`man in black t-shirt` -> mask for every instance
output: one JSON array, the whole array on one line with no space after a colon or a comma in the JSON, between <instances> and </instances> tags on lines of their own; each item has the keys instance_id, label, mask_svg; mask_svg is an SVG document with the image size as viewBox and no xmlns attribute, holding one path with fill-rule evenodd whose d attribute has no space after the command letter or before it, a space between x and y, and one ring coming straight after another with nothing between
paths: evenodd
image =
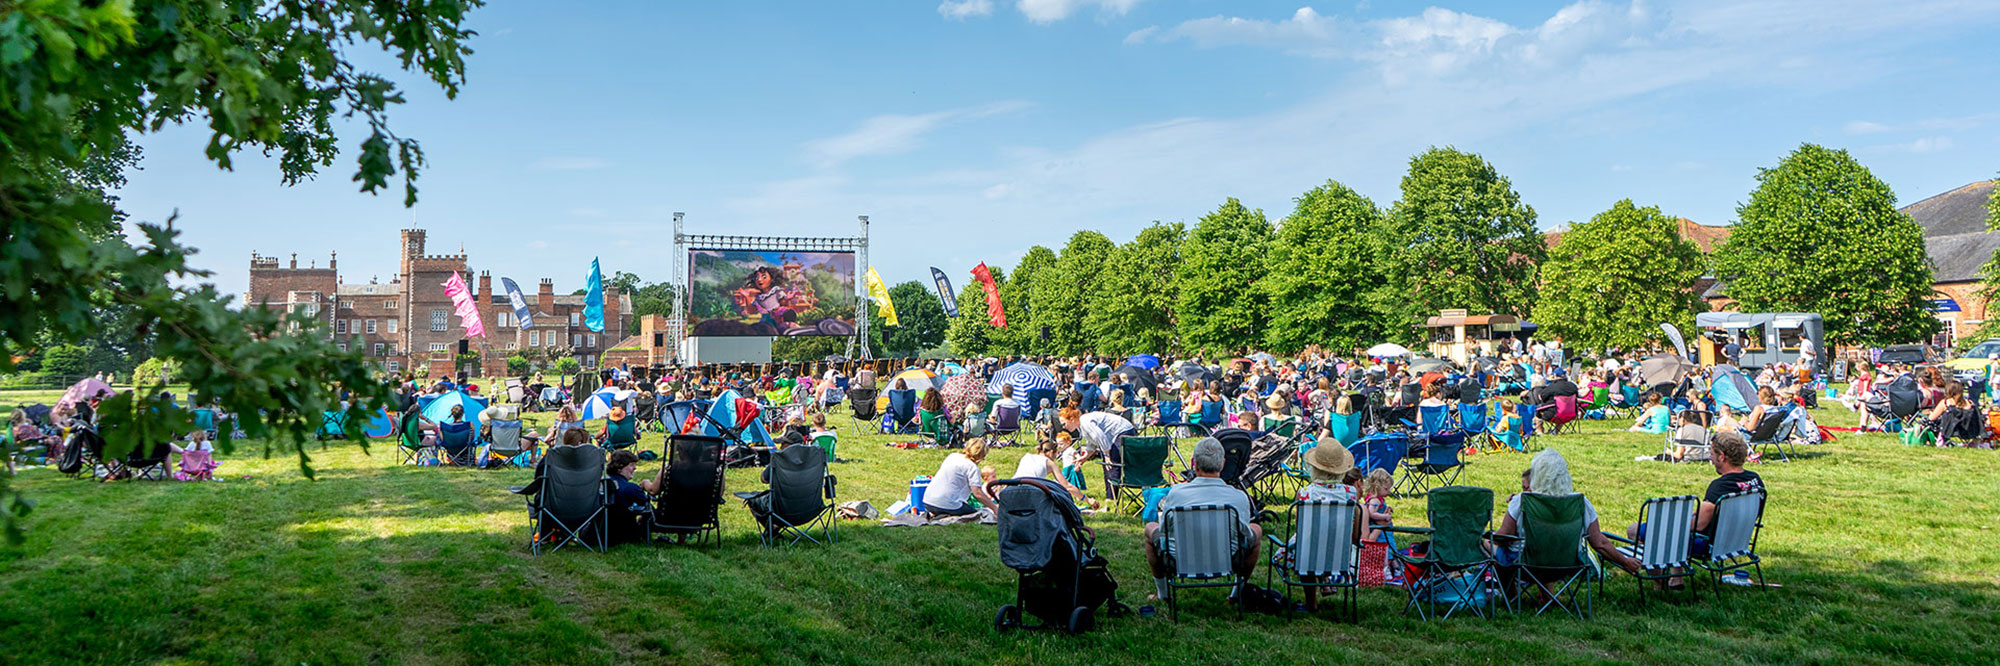
<instances>
[{"instance_id":1,"label":"man in black t-shirt","mask_svg":"<svg viewBox=\"0 0 2000 666\"><path fill-rule=\"evenodd\" d=\"M1694 538L1690 546L1690 555L1698 559L1707 557L1710 543L1714 538L1719 499L1730 494L1756 489L1764 489L1760 475L1743 468L1748 456L1748 444L1741 434L1733 432L1716 434L1711 443L1711 464L1719 475L1707 485L1692 526ZM1644 524L1634 523L1628 527L1627 534L1633 541L1643 542L1645 538Z\"/></svg>"}]
</instances>

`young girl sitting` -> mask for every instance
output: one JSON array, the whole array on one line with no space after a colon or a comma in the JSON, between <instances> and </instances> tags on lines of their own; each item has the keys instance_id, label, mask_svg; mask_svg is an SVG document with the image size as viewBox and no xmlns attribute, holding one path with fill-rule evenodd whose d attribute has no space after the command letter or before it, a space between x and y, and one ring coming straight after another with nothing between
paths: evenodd
<instances>
[{"instance_id":1,"label":"young girl sitting","mask_svg":"<svg viewBox=\"0 0 2000 666\"><path fill-rule=\"evenodd\" d=\"M204 430L196 430L190 434L186 447L170 443L169 447L175 453L181 455L180 468L174 475L176 479L183 481L214 480L212 473L218 464L212 459L212 446L208 440L208 433Z\"/></svg>"},{"instance_id":2,"label":"young girl sitting","mask_svg":"<svg viewBox=\"0 0 2000 666\"><path fill-rule=\"evenodd\" d=\"M1525 426L1514 401L1510 399L1499 400L1500 413L1493 418L1491 433L1496 442L1519 451L1524 450L1524 442Z\"/></svg>"},{"instance_id":3,"label":"young girl sitting","mask_svg":"<svg viewBox=\"0 0 2000 666\"><path fill-rule=\"evenodd\" d=\"M1072 500L1095 509L1099 508L1097 500L1086 495L1082 489L1071 483L1066 465L1062 465L1058 462L1062 455L1062 447L1057 440L1044 438L1038 441L1034 450L1025 454L1019 459L1013 478L1037 478L1054 480L1070 493Z\"/></svg>"},{"instance_id":4,"label":"young girl sitting","mask_svg":"<svg viewBox=\"0 0 2000 666\"><path fill-rule=\"evenodd\" d=\"M1387 498L1393 490L1393 479L1387 470L1378 468L1369 472L1362 482L1361 490L1364 497L1363 509L1366 525L1363 536L1363 541L1385 541L1388 533L1381 529L1393 525L1392 516L1393 510L1387 503Z\"/></svg>"},{"instance_id":5,"label":"young girl sitting","mask_svg":"<svg viewBox=\"0 0 2000 666\"><path fill-rule=\"evenodd\" d=\"M1628 432L1634 432L1654 434L1664 434L1670 428L1671 414L1669 408L1661 404L1661 396L1657 393L1648 393L1646 400L1645 407L1632 426L1628 428Z\"/></svg>"}]
</instances>

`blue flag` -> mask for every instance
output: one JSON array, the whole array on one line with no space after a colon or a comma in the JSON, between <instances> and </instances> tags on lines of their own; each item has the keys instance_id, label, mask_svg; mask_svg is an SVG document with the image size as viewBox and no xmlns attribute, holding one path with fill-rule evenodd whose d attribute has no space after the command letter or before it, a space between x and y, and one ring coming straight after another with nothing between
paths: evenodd
<instances>
[{"instance_id":1,"label":"blue flag","mask_svg":"<svg viewBox=\"0 0 2000 666\"><path fill-rule=\"evenodd\" d=\"M604 297L601 273L597 259L593 258L592 267L587 280L587 292L585 296L584 323L589 330L600 332L604 331Z\"/></svg>"},{"instance_id":2,"label":"blue flag","mask_svg":"<svg viewBox=\"0 0 2000 666\"><path fill-rule=\"evenodd\" d=\"M517 319L519 328L533 328L533 323L530 309L516 282L509 278L502 277L501 281L507 297Z\"/></svg>"},{"instance_id":3,"label":"blue flag","mask_svg":"<svg viewBox=\"0 0 2000 666\"><path fill-rule=\"evenodd\" d=\"M958 317L958 312L955 301L955 293L948 278L945 273L936 267L932 267L931 270L941 303L948 317Z\"/></svg>"}]
</instances>

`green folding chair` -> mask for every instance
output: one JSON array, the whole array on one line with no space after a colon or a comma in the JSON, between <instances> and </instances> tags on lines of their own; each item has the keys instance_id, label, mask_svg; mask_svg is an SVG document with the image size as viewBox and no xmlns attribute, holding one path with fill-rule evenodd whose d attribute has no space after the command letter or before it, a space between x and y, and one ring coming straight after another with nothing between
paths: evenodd
<instances>
[{"instance_id":1,"label":"green folding chair","mask_svg":"<svg viewBox=\"0 0 2000 666\"><path fill-rule=\"evenodd\" d=\"M955 433L952 428L944 413L925 410L919 410L919 425L918 434L929 439L934 443L940 446L950 446L955 444L954 437Z\"/></svg>"},{"instance_id":2,"label":"green folding chair","mask_svg":"<svg viewBox=\"0 0 2000 666\"><path fill-rule=\"evenodd\" d=\"M1433 489L1428 493L1427 510L1430 527L1385 527L1390 532L1425 537L1429 540L1415 543L1410 548L1422 545L1423 554L1417 555L1391 550L1392 555L1411 572L1406 588L1410 594L1405 613L1415 608L1420 618L1428 620L1434 616L1448 618L1457 611L1466 610L1483 617L1492 614L1492 595L1487 592L1486 580L1493 574L1496 563L1485 547L1494 507L1493 491L1486 488L1453 485ZM1436 606L1443 606L1442 615L1436 615Z\"/></svg>"},{"instance_id":3,"label":"green folding chair","mask_svg":"<svg viewBox=\"0 0 2000 666\"><path fill-rule=\"evenodd\" d=\"M1520 496L1519 535L1493 535L1496 545L1519 546L1519 556L1515 565L1500 568L1504 599L1509 609L1518 611L1522 590L1531 584L1545 600L1535 611L1536 616L1556 607L1579 619L1589 619L1592 610L1593 584L1601 588L1602 571L1584 539L1586 499L1580 494L1559 496L1525 493Z\"/></svg>"},{"instance_id":4,"label":"green folding chair","mask_svg":"<svg viewBox=\"0 0 2000 666\"><path fill-rule=\"evenodd\" d=\"M1120 461L1114 462L1107 456L1101 459L1104 472L1107 501L1114 507L1124 507L1136 516L1143 508L1143 494L1146 489L1171 485L1164 471L1170 458L1180 465L1178 452L1171 437L1159 436L1127 436L1122 438L1120 446Z\"/></svg>"},{"instance_id":5,"label":"green folding chair","mask_svg":"<svg viewBox=\"0 0 2000 666\"><path fill-rule=\"evenodd\" d=\"M832 463L839 462L836 457L836 448L838 441L837 436L832 434L819 435L814 440L814 444L822 448L825 452L828 463Z\"/></svg>"}]
</instances>

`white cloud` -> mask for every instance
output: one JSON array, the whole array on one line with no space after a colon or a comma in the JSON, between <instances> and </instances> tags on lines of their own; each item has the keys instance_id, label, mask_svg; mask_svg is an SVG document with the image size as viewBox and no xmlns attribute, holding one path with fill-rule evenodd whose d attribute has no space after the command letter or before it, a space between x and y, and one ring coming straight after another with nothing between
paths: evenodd
<instances>
[{"instance_id":1,"label":"white cloud","mask_svg":"<svg viewBox=\"0 0 2000 666\"><path fill-rule=\"evenodd\" d=\"M1909 142L1897 144L1891 147L1897 150L1920 154L1941 152L1952 148L1954 144L1950 138L1939 136L1919 138Z\"/></svg>"},{"instance_id":2,"label":"white cloud","mask_svg":"<svg viewBox=\"0 0 2000 666\"><path fill-rule=\"evenodd\" d=\"M1085 7L1096 6L1102 16L1122 16L1142 0L1017 0L1016 9L1032 22L1046 24L1063 20Z\"/></svg>"},{"instance_id":3,"label":"white cloud","mask_svg":"<svg viewBox=\"0 0 2000 666\"><path fill-rule=\"evenodd\" d=\"M1028 108L1027 102L1007 101L987 105L914 115L890 114L865 119L857 129L844 134L808 142L805 147L809 161L821 168L831 168L852 159L866 156L904 153L915 148L926 134L951 123L1015 112Z\"/></svg>"},{"instance_id":4,"label":"white cloud","mask_svg":"<svg viewBox=\"0 0 2000 666\"><path fill-rule=\"evenodd\" d=\"M535 168L543 170L588 170L601 169L609 166L609 162L601 158L582 156L553 156L540 159L535 164Z\"/></svg>"},{"instance_id":5,"label":"white cloud","mask_svg":"<svg viewBox=\"0 0 2000 666\"><path fill-rule=\"evenodd\" d=\"M1156 40L1162 42L1186 39L1203 48L1238 45L1271 47L1329 57L1336 54L1335 48L1338 37L1333 18L1320 15L1312 7L1301 7L1288 19L1274 21L1218 16L1186 21L1156 36ZM1150 27L1127 36L1126 44L1140 43L1155 35L1156 28Z\"/></svg>"},{"instance_id":6,"label":"white cloud","mask_svg":"<svg viewBox=\"0 0 2000 666\"><path fill-rule=\"evenodd\" d=\"M1866 121L1854 121L1847 123L1844 127L1844 131L1849 134L1871 134L1887 132L1894 128L1878 123Z\"/></svg>"},{"instance_id":7,"label":"white cloud","mask_svg":"<svg viewBox=\"0 0 2000 666\"><path fill-rule=\"evenodd\" d=\"M992 0L944 0L936 9L944 17L955 20L964 20L971 17L986 17L992 14L994 6Z\"/></svg>"},{"instance_id":8,"label":"white cloud","mask_svg":"<svg viewBox=\"0 0 2000 666\"><path fill-rule=\"evenodd\" d=\"M1143 43L1155 34L1160 29L1156 26L1150 26L1134 31L1128 34L1123 43L1126 45L1134 45Z\"/></svg>"}]
</instances>

